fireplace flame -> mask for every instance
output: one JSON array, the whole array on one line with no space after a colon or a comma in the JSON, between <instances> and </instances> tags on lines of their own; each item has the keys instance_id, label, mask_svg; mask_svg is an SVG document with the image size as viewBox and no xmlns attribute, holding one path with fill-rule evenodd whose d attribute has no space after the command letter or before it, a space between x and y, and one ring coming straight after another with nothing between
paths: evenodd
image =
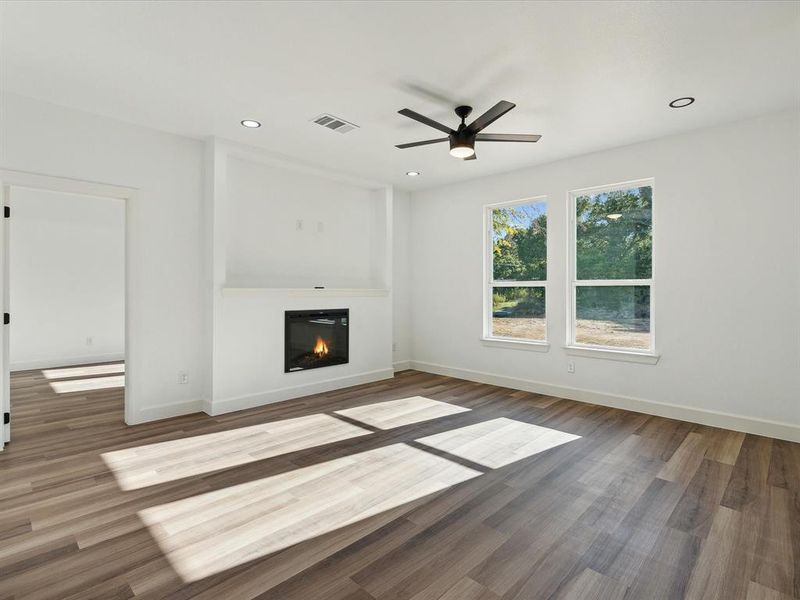
<instances>
[{"instance_id":1,"label":"fireplace flame","mask_svg":"<svg viewBox=\"0 0 800 600\"><path fill-rule=\"evenodd\" d=\"M323 357L327 355L329 351L327 343L319 336L317 336L316 343L313 351L315 355L319 358Z\"/></svg>"}]
</instances>

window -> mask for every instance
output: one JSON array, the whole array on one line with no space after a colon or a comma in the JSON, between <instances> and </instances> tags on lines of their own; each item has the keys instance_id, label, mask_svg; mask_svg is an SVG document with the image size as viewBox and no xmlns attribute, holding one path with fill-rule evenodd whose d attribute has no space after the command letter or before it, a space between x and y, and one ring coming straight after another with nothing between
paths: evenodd
<instances>
[{"instance_id":1,"label":"window","mask_svg":"<svg viewBox=\"0 0 800 600\"><path fill-rule=\"evenodd\" d=\"M486 210L487 240L486 261L488 285L486 290L484 338L533 342L546 342L546 326L547 234L546 203L542 197L504 204L488 206Z\"/></svg>"},{"instance_id":2,"label":"window","mask_svg":"<svg viewBox=\"0 0 800 600\"><path fill-rule=\"evenodd\" d=\"M646 180L571 192L571 265L569 345L650 353L654 353L654 335L652 307L652 245L653 223L652 218L653 180Z\"/></svg>"}]
</instances>

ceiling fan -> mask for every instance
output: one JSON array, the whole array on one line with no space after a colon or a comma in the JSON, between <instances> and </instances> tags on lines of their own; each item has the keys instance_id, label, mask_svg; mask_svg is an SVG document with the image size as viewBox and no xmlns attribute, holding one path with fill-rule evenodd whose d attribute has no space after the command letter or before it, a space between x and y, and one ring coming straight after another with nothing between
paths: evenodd
<instances>
[{"instance_id":1,"label":"ceiling fan","mask_svg":"<svg viewBox=\"0 0 800 600\"><path fill-rule=\"evenodd\" d=\"M515 107L516 105L507 101L501 101L470 124L466 124L466 118L472 113L472 106L458 106L455 110L456 115L462 120L455 131L447 126L407 108L397 111L401 114L447 134L447 137L396 145L397 148L403 149L449 141L451 156L465 160L475 160L476 156L474 147L476 142L537 142L541 137L540 135L479 133L485 128Z\"/></svg>"}]
</instances>

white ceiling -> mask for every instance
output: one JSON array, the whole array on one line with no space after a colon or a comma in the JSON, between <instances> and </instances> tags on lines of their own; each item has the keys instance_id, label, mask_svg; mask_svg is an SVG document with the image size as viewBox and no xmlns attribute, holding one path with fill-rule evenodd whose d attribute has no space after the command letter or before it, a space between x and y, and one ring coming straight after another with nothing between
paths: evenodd
<instances>
[{"instance_id":1,"label":"white ceiling","mask_svg":"<svg viewBox=\"0 0 800 600\"><path fill-rule=\"evenodd\" d=\"M254 145L311 164L415 189L481 176L800 105L800 3L796 2L307 2L108 2L2 2L2 84L12 92L189 136L215 135ZM406 106L453 126L457 122L451 108L458 103L472 104L478 115L502 98L518 106L486 131L543 134L539 144L478 144L478 161L460 161L449 157L446 144L398 151L393 144L441 136L435 131L395 113ZM341 135L309 122L324 111L361 125L357 131ZM697 96L697 104L682 111L666 108L669 100L685 95ZM262 129L246 130L238 124L244 117L262 121ZM404 175L411 169L424 173L414 180Z\"/></svg>"}]
</instances>

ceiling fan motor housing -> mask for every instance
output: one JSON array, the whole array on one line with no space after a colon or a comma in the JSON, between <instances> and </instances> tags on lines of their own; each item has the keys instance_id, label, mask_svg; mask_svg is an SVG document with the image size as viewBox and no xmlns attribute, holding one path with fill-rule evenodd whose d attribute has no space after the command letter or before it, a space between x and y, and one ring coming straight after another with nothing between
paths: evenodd
<instances>
[{"instance_id":1,"label":"ceiling fan motor housing","mask_svg":"<svg viewBox=\"0 0 800 600\"><path fill-rule=\"evenodd\" d=\"M455 110L456 115L461 119L463 124L466 119L472 112L472 107L468 106L457 106Z\"/></svg>"},{"instance_id":2,"label":"ceiling fan motor housing","mask_svg":"<svg viewBox=\"0 0 800 600\"><path fill-rule=\"evenodd\" d=\"M475 139L475 134L464 126L460 126L458 131L453 133L449 137L450 149L459 146L463 146L474 147Z\"/></svg>"}]
</instances>

